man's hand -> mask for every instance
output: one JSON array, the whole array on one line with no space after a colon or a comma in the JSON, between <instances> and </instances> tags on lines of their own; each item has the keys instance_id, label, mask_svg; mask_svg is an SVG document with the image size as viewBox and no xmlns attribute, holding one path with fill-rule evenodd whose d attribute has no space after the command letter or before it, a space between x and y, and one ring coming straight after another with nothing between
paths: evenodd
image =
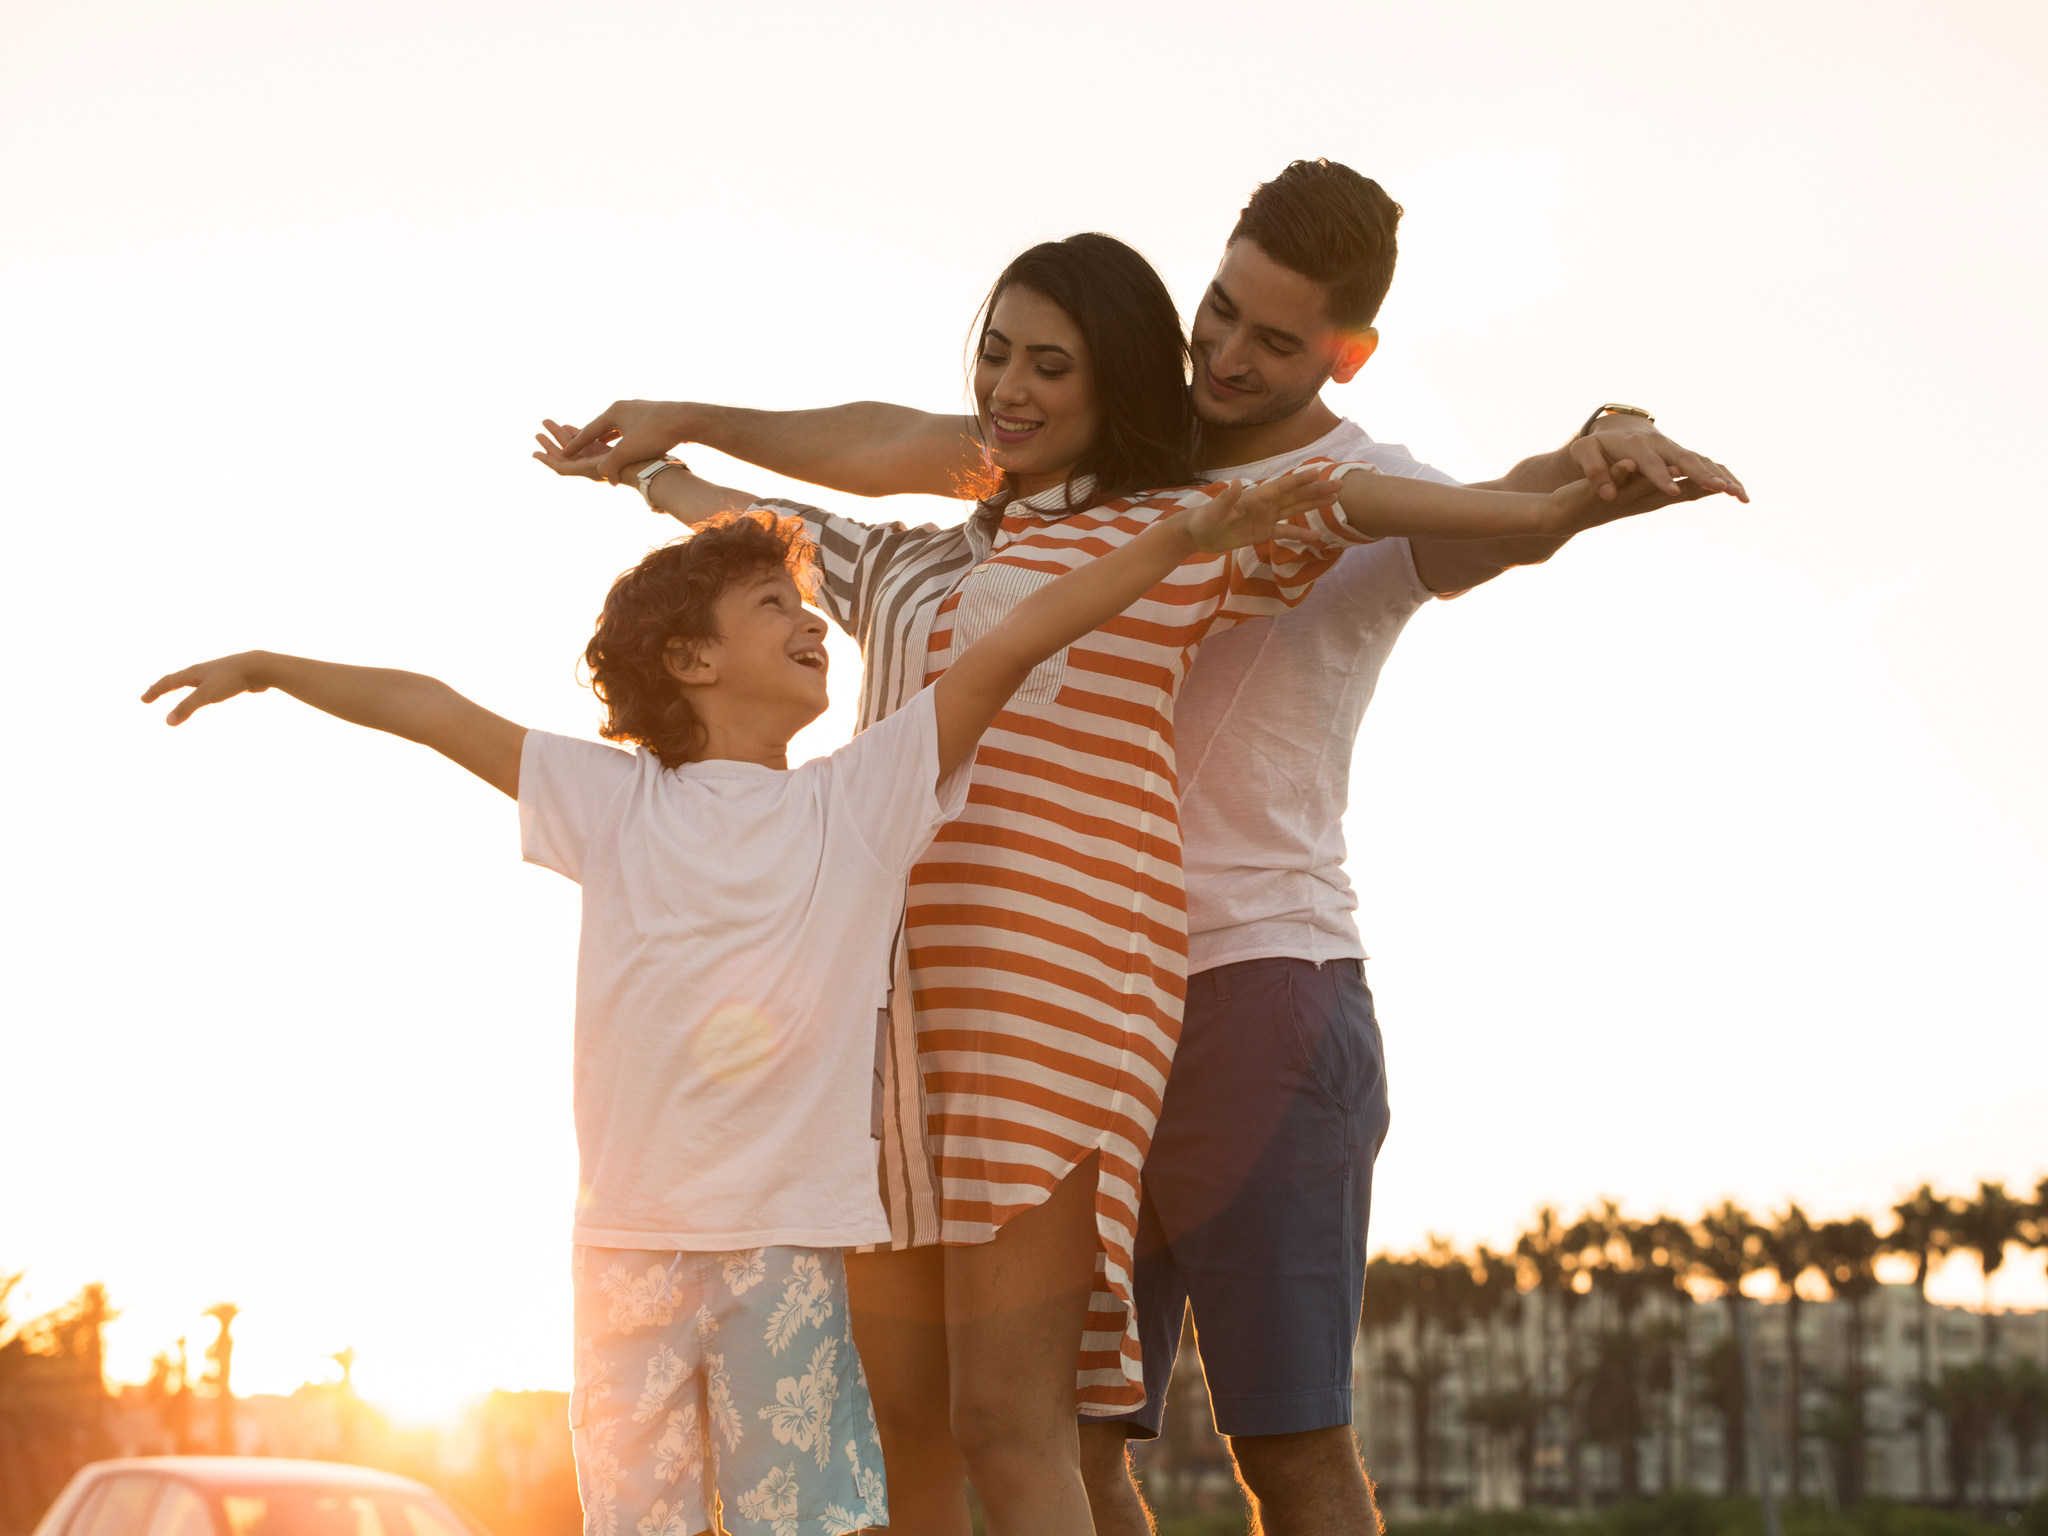
<instances>
[{"instance_id":1,"label":"man's hand","mask_svg":"<svg viewBox=\"0 0 2048 1536\"><path fill-rule=\"evenodd\" d=\"M247 652L204 662L167 675L151 685L141 697L141 702L151 703L167 693L186 688L193 690L173 708L166 718L166 723L174 727L181 724L200 708L241 694L267 691L271 684L259 674L265 652Z\"/></svg>"},{"instance_id":2,"label":"man's hand","mask_svg":"<svg viewBox=\"0 0 2048 1536\"><path fill-rule=\"evenodd\" d=\"M1668 489L1623 460L1614 465L1607 486L1598 485L1590 476L1557 489L1546 498L1547 534L1552 537L1567 538L1593 527L1661 508L1724 493L1729 477L1716 476L1712 482L1666 478Z\"/></svg>"},{"instance_id":3,"label":"man's hand","mask_svg":"<svg viewBox=\"0 0 2048 1536\"><path fill-rule=\"evenodd\" d=\"M1667 496L1689 501L1705 494L1728 494L1745 503L1749 500L1745 489L1727 468L1685 448L1658 431L1647 419L1625 413L1615 413L1598 418L1591 432L1568 443L1564 451L1601 499L1612 503L1621 493L1616 470L1636 471ZM1702 488L1687 496L1680 496L1678 482L1680 477Z\"/></svg>"},{"instance_id":4,"label":"man's hand","mask_svg":"<svg viewBox=\"0 0 2048 1536\"><path fill-rule=\"evenodd\" d=\"M543 455L535 455L563 473L577 473L617 483L625 465L664 457L672 447L695 439L696 425L691 403L632 400L617 401L581 428L557 428L554 422L543 423L558 436L563 462L576 463L596 454L594 468L565 470Z\"/></svg>"},{"instance_id":5,"label":"man's hand","mask_svg":"<svg viewBox=\"0 0 2048 1536\"><path fill-rule=\"evenodd\" d=\"M1279 523L1301 512L1335 503L1341 491L1341 484L1310 468L1249 487L1233 480L1220 493L1200 505L1175 514L1169 521L1179 523L1200 552L1220 553L1270 539Z\"/></svg>"}]
</instances>

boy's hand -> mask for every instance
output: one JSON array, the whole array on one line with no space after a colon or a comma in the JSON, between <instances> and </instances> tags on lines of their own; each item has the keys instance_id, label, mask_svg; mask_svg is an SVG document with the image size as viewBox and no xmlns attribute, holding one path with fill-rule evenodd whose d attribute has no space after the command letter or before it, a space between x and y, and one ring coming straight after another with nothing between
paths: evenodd
<instances>
[{"instance_id":1,"label":"boy's hand","mask_svg":"<svg viewBox=\"0 0 2048 1536\"><path fill-rule=\"evenodd\" d=\"M193 691L177 704L166 718L166 723L174 727L184 722L199 708L228 699L240 694L266 691L272 685L259 674L263 652L247 652L204 662L165 676L150 686L141 697L141 702L150 703L169 692L190 687Z\"/></svg>"},{"instance_id":2,"label":"boy's hand","mask_svg":"<svg viewBox=\"0 0 2048 1536\"><path fill-rule=\"evenodd\" d=\"M1173 519L1200 551L1218 553L1269 540L1280 522L1301 512L1333 504L1339 498L1341 483L1324 477L1317 470L1306 469L1247 488L1237 480L1202 505L1175 514Z\"/></svg>"}]
</instances>

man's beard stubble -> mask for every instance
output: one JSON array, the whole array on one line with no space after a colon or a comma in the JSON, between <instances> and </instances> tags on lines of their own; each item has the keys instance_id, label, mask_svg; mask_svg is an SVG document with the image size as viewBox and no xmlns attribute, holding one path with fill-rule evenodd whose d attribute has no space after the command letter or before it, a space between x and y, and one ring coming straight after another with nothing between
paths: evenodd
<instances>
[{"instance_id":1,"label":"man's beard stubble","mask_svg":"<svg viewBox=\"0 0 2048 1536\"><path fill-rule=\"evenodd\" d=\"M1291 417L1316 399L1330 375L1326 372L1302 392L1284 397L1271 396L1255 397L1255 402L1249 403L1250 415L1219 418L1204 414L1202 407L1205 403L1213 409L1217 402L1204 400L1198 393L1195 397L1196 414L1205 426L1228 430L1244 429L1268 425Z\"/></svg>"}]
</instances>

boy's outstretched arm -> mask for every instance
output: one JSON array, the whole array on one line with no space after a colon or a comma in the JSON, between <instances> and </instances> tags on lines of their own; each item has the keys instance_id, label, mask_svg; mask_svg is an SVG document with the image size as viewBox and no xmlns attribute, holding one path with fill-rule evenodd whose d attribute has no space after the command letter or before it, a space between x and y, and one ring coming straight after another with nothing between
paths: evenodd
<instances>
[{"instance_id":1,"label":"boy's outstretched arm","mask_svg":"<svg viewBox=\"0 0 2048 1536\"><path fill-rule=\"evenodd\" d=\"M864 401L801 411L765 411L698 403L620 400L579 429L545 424L558 438L552 454L536 454L557 470L630 484L628 472L684 443L697 443L777 474L846 493L868 496L909 493L957 496L962 479L980 471L982 460L971 417L930 413L882 402ZM564 463L588 464L588 469L563 470Z\"/></svg>"},{"instance_id":2,"label":"boy's outstretched arm","mask_svg":"<svg viewBox=\"0 0 2048 1536\"><path fill-rule=\"evenodd\" d=\"M1603 500L1592 481L1582 478L1546 494L1443 485L1418 479L1363 472L1344 475L1338 500L1351 527L1372 537L1404 537L1427 540L1562 539L1600 524L1720 492L1704 483L1676 480L1676 493L1661 491L1649 478L1617 470L1618 494Z\"/></svg>"},{"instance_id":3,"label":"boy's outstretched arm","mask_svg":"<svg viewBox=\"0 0 2048 1536\"><path fill-rule=\"evenodd\" d=\"M934 686L941 779L973 753L982 734L1036 665L1095 630L1135 603L1184 561L1198 554L1227 551L1270 538L1279 522L1309 508L1328 505L1337 497L1339 485L1307 469L1245 489L1236 482L1206 502L1159 519L1133 540L1064 574L1026 597L999 623L955 660Z\"/></svg>"},{"instance_id":4,"label":"boy's outstretched arm","mask_svg":"<svg viewBox=\"0 0 2048 1536\"><path fill-rule=\"evenodd\" d=\"M396 735L431 747L512 798L518 797L521 748L527 730L480 707L435 678L402 671L344 665L254 650L198 664L158 679L141 697L146 704L180 688L193 690L167 715L167 724L178 726L200 708L242 694L277 688L340 719Z\"/></svg>"}]
</instances>

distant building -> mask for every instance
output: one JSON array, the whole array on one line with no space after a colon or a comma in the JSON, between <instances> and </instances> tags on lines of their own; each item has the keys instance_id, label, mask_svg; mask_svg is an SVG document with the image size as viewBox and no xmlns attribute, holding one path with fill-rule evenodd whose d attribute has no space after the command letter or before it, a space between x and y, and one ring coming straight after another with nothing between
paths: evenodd
<instances>
[{"instance_id":1,"label":"distant building","mask_svg":"<svg viewBox=\"0 0 2048 1536\"><path fill-rule=\"evenodd\" d=\"M1502 1315L1451 1334L1419 1326L1413 1317L1361 1335L1355 1358L1355 1425L1385 1506L1394 1512L1449 1506L1508 1508L1531 1504L1585 1505L1685 1488L1716 1494L1754 1492L1747 1445L1730 1454L1730 1407L1746 1431L1747 1409L1728 1400L1739 1389L1726 1304L1668 1298L1647 1302L1623 1326L1608 1298L1525 1292ZM1964 1446L1939 1406L1926 1414L1928 1438L1923 1479L1920 1325L1928 1322L1929 1382L1967 1393L1985 1352L1985 1317L1959 1308L1921 1304L1911 1285L1883 1285L1861 1302L1862 1433L1853 1414L1853 1312L1846 1301L1801 1302L1800 1489L1809 1498L1835 1504L1859 1475L1863 1494L1907 1501L2019 1504L2048 1491L2048 1462L2037 1417L2033 1444L2024 1444L1993 1402L1968 1417L1990 1421ZM1783 1497L1792 1491L1787 1304L1748 1302L1747 1307L1771 1486ZM1995 1367L2002 1373L2048 1370L2048 1312L2006 1312L1995 1315Z\"/></svg>"},{"instance_id":2,"label":"distant building","mask_svg":"<svg viewBox=\"0 0 2048 1536\"><path fill-rule=\"evenodd\" d=\"M1494 1316L1451 1333L1413 1318L1362 1332L1355 1355L1354 1425L1386 1512L1405 1515L1432 1508L1584 1507L1687 1488L1708 1494L1753 1493L1747 1427L1726 1304L1667 1296L1647 1300L1628 1318L1627 1334L1609 1297L1524 1292ZM2048 1443L2026 1444L1996 1413L1978 1445L1959 1444L1941 1410L1928 1411L1923 1481L1919 1329L1924 1309L1911 1285L1883 1285L1861 1302L1862 1409L1859 1434L1853 1407L1851 1307L1842 1301L1803 1301L1800 1308L1801 1492L1809 1500L1838 1505L1860 1494L1909 1502L2019 1505L2048 1492ZM1160 1440L1134 1445L1134 1461L1154 1507L1176 1511L1213 1507L1235 1497L1226 1446L1213 1432L1193 1329L1187 1330ZM1787 1305L1746 1301L1771 1487L1783 1498L1792 1494ZM1964 1381L1985 1357L1984 1317L1957 1307L1928 1305L1929 1382ZM2008 1376L2034 1368L2048 1383L2048 1312L2006 1312L1995 1316L1996 1368ZM1732 1409L1745 1443L1732 1454L1727 1440Z\"/></svg>"}]
</instances>

